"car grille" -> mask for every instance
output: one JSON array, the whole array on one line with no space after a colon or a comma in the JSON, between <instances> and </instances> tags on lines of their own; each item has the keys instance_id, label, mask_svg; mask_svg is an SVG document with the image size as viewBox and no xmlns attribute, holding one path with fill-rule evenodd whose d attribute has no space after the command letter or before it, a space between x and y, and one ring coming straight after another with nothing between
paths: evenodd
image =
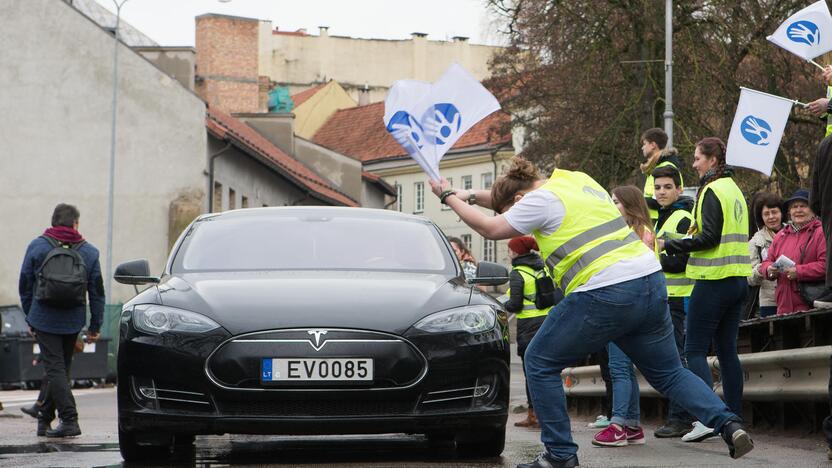
<instances>
[{"instance_id":1,"label":"car grille","mask_svg":"<svg viewBox=\"0 0 832 468\"><path fill-rule=\"evenodd\" d=\"M229 416L268 416L272 417L289 416L296 417L301 416L320 417L331 416L335 417L348 416L408 415L413 413L415 406L415 401L391 400L280 400L278 401L246 401L218 402L221 414Z\"/></svg>"}]
</instances>

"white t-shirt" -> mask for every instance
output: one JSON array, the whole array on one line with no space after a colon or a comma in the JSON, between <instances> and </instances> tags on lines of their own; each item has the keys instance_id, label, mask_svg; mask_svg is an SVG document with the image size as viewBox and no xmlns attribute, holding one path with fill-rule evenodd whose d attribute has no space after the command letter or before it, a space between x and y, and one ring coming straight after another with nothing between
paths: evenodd
<instances>
[{"instance_id":1,"label":"white t-shirt","mask_svg":"<svg viewBox=\"0 0 832 468\"><path fill-rule=\"evenodd\" d=\"M529 234L536 229L545 235L550 235L560 227L565 216L565 207L558 197L550 191L537 189L526 194L503 215L510 225L516 230L524 234ZM607 267L594 275L584 284L574 290L574 292L586 291L624 282L645 276L661 270L661 266L654 253L648 252L638 257L622 260Z\"/></svg>"}]
</instances>

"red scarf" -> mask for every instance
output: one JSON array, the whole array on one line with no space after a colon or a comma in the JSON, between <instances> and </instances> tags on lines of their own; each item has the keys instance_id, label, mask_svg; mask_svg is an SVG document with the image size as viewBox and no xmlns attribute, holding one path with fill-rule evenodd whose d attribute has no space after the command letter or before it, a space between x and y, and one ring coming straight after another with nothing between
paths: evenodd
<instances>
[{"instance_id":1,"label":"red scarf","mask_svg":"<svg viewBox=\"0 0 832 468\"><path fill-rule=\"evenodd\" d=\"M82 242L84 239L80 233L75 229L71 227L62 226L54 226L46 229L43 235L54 239L60 242L70 244L76 244Z\"/></svg>"}]
</instances>

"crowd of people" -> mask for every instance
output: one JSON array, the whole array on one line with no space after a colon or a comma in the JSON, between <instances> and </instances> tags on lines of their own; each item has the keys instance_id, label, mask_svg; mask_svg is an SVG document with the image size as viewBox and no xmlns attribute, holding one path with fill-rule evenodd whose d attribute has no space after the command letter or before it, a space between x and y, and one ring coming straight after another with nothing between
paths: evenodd
<instances>
[{"instance_id":1,"label":"crowd of people","mask_svg":"<svg viewBox=\"0 0 832 468\"><path fill-rule=\"evenodd\" d=\"M700 179L696 199L684 195L680 156L674 148L667 148L667 135L657 127L642 134L644 190L632 185L617 187L608 193L586 174L556 169L549 178L542 177L531 163L518 156L489 191L454 190L443 180L430 183L435 194L474 230L487 239L508 239L512 266L506 308L518 317L518 353L523 361L529 404L528 415L516 426L540 428L545 450L533 461L519 468L577 467L577 446L573 441L559 372L593 352L608 369L610 411L589 425L601 429L593 438L593 445L619 447L645 443L634 364L653 387L669 399L668 420L654 432L655 437L695 442L721 435L735 459L753 450L753 441L742 425L743 370L736 350L740 321L802 312L819 307L832 307L832 296L828 287L827 238L823 223L813 208L820 203L802 188L785 200L773 192L756 193L749 204L734 178L734 170L726 164L726 145L716 137L703 138L695 147L692 166ZM541 274L550 276L562 294L552 308L542 308L535 301L535 287ZM715 395L707 355L712 345L719 360L724 401ZM494 210L496 216L488 216L465 201ZM832 151L826 139L820 151Z\"/></svg>"}]
</instances>

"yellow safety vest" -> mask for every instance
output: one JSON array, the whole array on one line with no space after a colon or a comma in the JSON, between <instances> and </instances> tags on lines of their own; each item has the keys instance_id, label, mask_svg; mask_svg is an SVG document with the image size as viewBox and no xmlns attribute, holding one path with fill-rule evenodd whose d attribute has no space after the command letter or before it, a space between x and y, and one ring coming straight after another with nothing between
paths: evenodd
<instances>
[{"instance_id":1,"label":"yellow safety vest","mask_svg":"<svg viewBox=\"0 0 832 468\"><path fill-rule=\"evenodd\" d=\"M831 133L832 135L832 115L827 114L826 117L827 122L825 134L825 137L828 137ZM827 99L832 99L832 86L828 86L827 89L826 95Z\"/></svg>"},{"instance_id":2,"label":"yellow safety vest","mask_svg":"<svg viewBox=\"0 0 832 468\"><path fill-rule=\"evenodd\" d=\"M702 190L714 192L719 201L722 209L723 225L719 244L715 247L707 250L691 252L686 269L686 274L688 278L700 280L714 280L737 276L747 277L751 275L751 265L748 247L748 212L743 194L732 178L728 177L723 177L706 185ZM695 219L698 226L702 227L702 206L706 193L702 193L695 209Z\"/></svg>"},{"instance_id":3,"label":"yellow safety vest","mask_svg":"<svg viewBox=\"0 0 832 468\"><path fill-rule=\"evenodd\" d=\"M586 282L598 272L622 260L639 257L650 251L626 223L607 192L595 180L583 173L556 169L550 178L541 188L555 194L564 205L565 215L559 228L548 236L536 230L532 233L536 239L550 275L566 296Z\"/></svg>"},{"instance_id":4,"label":"yellow safety vest","mask_svg":"<svg viewBox=\"0 0 832 468\"><path fill-rule=\"evenodd\" d=\"M647 176L643 192L645 197L652 198L654 197L654 178L651 171ZM657 169L661 167L672 166L679 172L681 184L679 188L683 188L683 181L680 169L675 164L670 161L665 161L656 165L653 170ZM648 208L649 214L651 219L654 224L658 218L658 210L650 208Z\"/></svg>"},{"instance_id":5,"label":"yellow safety vest","mask_svg":"<svg viewBox=\"0 0 832 468\"><path fill-rule=\"evenodd\" d=\"M551 308L539 309L535 306L536 289L536 285L535 281L538 273L533 269L526 265L519 265L512 268L517 271L524 277L523 300L523 306L522 311L516 314L517 319L527 319L547 315ZM505 293L510 297L510 287Z\"/></svg>"},{"instance_id":6,"label":"yellow safety vest","mask_svg":"<svg viewBox=\"0 0 832 468\"><path fill-rule=\"evenodd\" d=\"M690 297L695 281L687 277L685 272L677 273L672 273L664 272L666 280L668 297ZM682 220L687 219L693 221L693 216L689 211L682 209L678 209L671 214L661 227L656 226L657 234L657 238L674 239L681 239L686 235L678 233L678 225Z\"/></svg>"}]
</instances>

